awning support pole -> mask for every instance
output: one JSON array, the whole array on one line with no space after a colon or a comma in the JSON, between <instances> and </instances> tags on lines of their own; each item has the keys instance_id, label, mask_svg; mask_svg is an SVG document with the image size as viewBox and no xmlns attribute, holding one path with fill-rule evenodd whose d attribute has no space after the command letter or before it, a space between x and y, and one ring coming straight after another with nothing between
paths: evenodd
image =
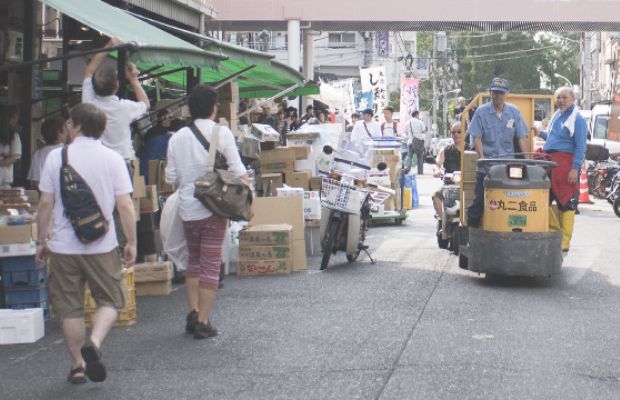
<instances>
[{"instance_id":1,"label":"awning support pole","mask_svg":"<svg viewBox=\"0 0 620 400\"><path fill-rule=\"evenodd\" d=\"M228 83L244 74L250 70L256 67L256 65L252 65L248 67L247 67L242 70L235 73L227 77L226 78L211 85L214 89L218 89L222 87Z\"/></svg>"},{"instance_id":2,"label":"awning support pole","mask_svg":"<svg viewBox=\"0 0 620 400\"><path fill-rule=\"evenodd\" d=\"M127 81L125 71L127 64L127 54L126 50L118 50L117 69L117 75L119 86L117 94L119 98L126 98L127 92Z\"/></svg>"},{"instance_id":3,"label":"awning support pole","mask_svg":"<svg viewBox=\"0 0 620 400\"><path fill-rule=\"evenodd\" d=\"M238 114L237 118L250 114L253 111L260 109L262 105L272 101L277 98L282 96L294 90L300 86L300 84L296 84L292 86L291 86L284 90L269 98L264 100L253 107L243 112Z\"/></svg>"}]
</instances>

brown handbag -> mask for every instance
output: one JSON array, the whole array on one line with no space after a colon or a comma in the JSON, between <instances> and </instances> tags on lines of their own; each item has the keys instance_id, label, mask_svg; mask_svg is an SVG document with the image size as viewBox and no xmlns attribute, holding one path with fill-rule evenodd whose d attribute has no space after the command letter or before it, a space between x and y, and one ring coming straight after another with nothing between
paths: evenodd
<instances>
[{"instance_id":1,"label":"brown handbag","mask_svg":"<svg viewBox=\"0 0 620 400\"><path fill-rule=\"evenodd\" d=\"M195 187L194 196L208 209L216 215L235 221L249 221L252 216L251 206L253 199L253 194L249 186L244 183L241 178L224 168L215 168L217 158L220 165L226 164L224 156L217 150L221 128L219 124L214 127L211 146L193 123L190 128L207 152L207 174L195 180Z\"/></svg>"}]
</instances>

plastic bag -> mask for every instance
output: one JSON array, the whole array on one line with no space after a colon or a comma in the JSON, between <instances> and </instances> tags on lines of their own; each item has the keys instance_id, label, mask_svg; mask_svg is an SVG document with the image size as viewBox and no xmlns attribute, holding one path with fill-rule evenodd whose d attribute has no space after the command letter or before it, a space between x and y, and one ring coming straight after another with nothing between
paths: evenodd
<instances>
[{"instance_id":1,"label":"plastic bag","mask_svg":"<svg viewBox=\"0 0 620 400\"><path fill-rule=\"evenodd\" d=\"M160 225L160 232L164 251L172 262L175 264L178 270L186 270L188 264L189 254L183 228L183 223L179 213L180 201L178 191L175 191L166 201L162 210Z\"/></svg>"}]
</instances>

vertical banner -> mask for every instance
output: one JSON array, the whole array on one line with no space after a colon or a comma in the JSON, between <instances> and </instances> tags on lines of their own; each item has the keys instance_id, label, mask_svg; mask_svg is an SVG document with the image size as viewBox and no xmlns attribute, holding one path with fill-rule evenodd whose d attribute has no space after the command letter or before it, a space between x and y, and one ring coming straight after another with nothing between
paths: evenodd
<instances>
[{"instance_id":1,"label":"vertical banner","mask_svg":"<svg viewBox=\"0 0 620 400\"><path fill-rule=\"evenodd\" d=\"M386 70L385 66L380 67L360 68L361 83L363 92L372 91L374 116L383 120L383 115L382 111L389 103L388 95L387 91Z\"/></svg>"},{"instance_id":2,"label":"vertical banner","mask_svg":"<svg viewBox=\"0 0 620 400\"><path fill-rule=\"evenodd\" d=\"M608 140L620 141L620 70L620 62L616 60L614 67L614 75L612 83L612 100L610 116L608 127Z\"/></svg>"},{"instance_id":3,"label":"vertical banner","mask_svg":"<svg viewBox=\"0 0 620 400\"><path fill-rule=\"evenodd\" d=\"M389 57L389 32L377 32L376 35L376 45L379 57Z\"/></svg>"},{"instance_id":4,"label":"vertical banner","mask_svg":"<svg viewBox=\"0 0 620 400\"><path fill-rule=\"evenodd\" d=\"M420 81L418 79L412 78L401 77L400 87L401 91L400 108L400 120L402 124L406 123L411 117L411 113L416 110L419 110L419 85Z\"/></svg>"},{"instance_id":5,"label":"vertical banner","mask_svg":"<svg viewBox=\"0 0 620 400\"><path fill-rule=\"evenodd\" d=\"M331 82L331 85L340 93L341 99L339 106L340 111L348 121L355 110L355 100L353 92L353 79L345 79Z\"/></svg>"}]
</instances>

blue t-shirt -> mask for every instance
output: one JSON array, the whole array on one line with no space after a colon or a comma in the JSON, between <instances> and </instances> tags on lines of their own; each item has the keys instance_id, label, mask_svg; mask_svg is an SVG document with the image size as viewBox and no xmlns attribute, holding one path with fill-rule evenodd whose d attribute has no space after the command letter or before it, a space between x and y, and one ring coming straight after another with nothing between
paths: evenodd
<instances>
[{"instance_id":1,"label":"blue t-shirt","mask_svg":"<svg viewBox=\"0 0 620 400\"><path fill-rule=\"evenodd\" d=\"M573 112L575 106L573 105L555 119L550 127L548 132L540 131L539 136L547 141L543 148L546 152L555 151L574 154L572 165L572 169L579 171L583 162L586 150L587 134L588 130L586 122L581 115L577 114L575 118L575 125L572 137L568 128L564 124Z\"/></svg>"},{"instance_id":2,"label":"blue t-shirt","mask_svg":"<svg viewBox=\"0 0 620 400\"><path fill-rule=\"evenodd\" d=\"M519 139L527 137L529 129L525 123L518 108L511 104L505 102L501 116L497 114L492 102L488 102L478 108L475 113L468 128L468 132L472 138L480 137L482 140L485 158L500 157L511 157L515 151L513 141L515 137Z\"/></svg>"},{"instance_id":3,"label":"blue t-shirt","mask_svg":"<svg viewBox=\"0 0 620 400\"><path fill-rule=\"evenodd\" d=\"M152 137L148 139L144 146L141 159L140 160L140 174L145 177L148 182L148 165L150 160L165 160L167 157L167 153L168 143L172 135L169 133L164 133ZM149 182L146 184L155 184L150 182Z\"/></svg>"}]
</instances>

